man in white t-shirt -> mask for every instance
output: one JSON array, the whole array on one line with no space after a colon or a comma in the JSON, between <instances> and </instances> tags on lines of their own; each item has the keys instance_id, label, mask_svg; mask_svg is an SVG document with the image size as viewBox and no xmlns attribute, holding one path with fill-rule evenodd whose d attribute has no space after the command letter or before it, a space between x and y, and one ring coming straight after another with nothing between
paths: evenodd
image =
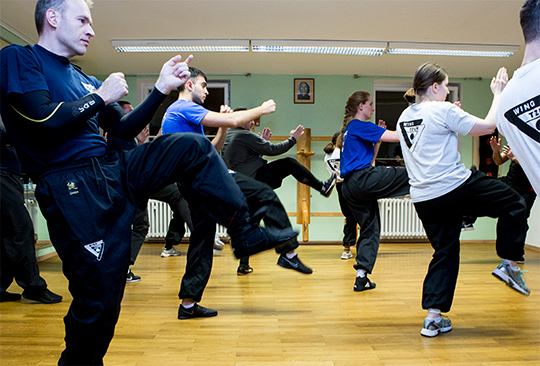
<instances>
[{"instance_id":1,"label":"man in white t-shirt","mask_svg":"<svg viewBox=\"0 0 540 366\"><path fill-rule=\"evenodd\" d=\"M538 82L540 78L540 0L526 0L520 11L520 20L526 44L522 65L514 74L501 95L497 113L497 126L499 130L506 138L512 150L536 192L540 192L540 86Z\"/></svg>"}]
</instances>

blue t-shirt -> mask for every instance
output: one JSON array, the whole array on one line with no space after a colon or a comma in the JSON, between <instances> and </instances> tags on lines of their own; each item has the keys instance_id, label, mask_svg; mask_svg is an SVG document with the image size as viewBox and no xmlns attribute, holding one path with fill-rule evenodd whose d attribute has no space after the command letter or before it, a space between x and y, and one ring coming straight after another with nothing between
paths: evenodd
<instances>
[{"instance_id":1,"label":"blue t-shirt","mask_svg":"<svg viewBox=\"0 0 540 366\"><path fill-rule=\"evenodd\" d=\"M10 93L24 94L37 91L49 91L52 103L69 102L78 100L98 89L102 83L95 78L87 75L66 58L55 54L38 45L24 47L16 45L12 45L2 49L0 53L1 65L0 89L1 93L1 113L3 121L12 140L17 146L20 159L25 171L33 175L38 175L43 172L52 164L104 155L108 149L104 139L99 133L97 118L97 113L84 124L80 124L71 128L53 131L37 129L39 123L47 123L43 122L30 121L18 114L10 105L7 98ZM73 110L73 116L79 111Z\"/></svg>"},{"instance_id":2,"label":"blue t-shirt","mask_svg":"<svg viewBox=\"0 0 540 366\"><path fill-rule=\"evenodd\" d=\"M162 133L166 134L178 132L192 132L204 135L204 128L201 123L202 119L206 116L209 111L200 105L190 101L180 99L170 105L166 111L162 121Z\"/></svg>"},{"instance_id":3,"label":"blue t-shirt","mask_svg":"<svg viewBox=\"0 0 540 366\"><path fill-rule=\"evenodd\" d=\"M362 121L357 119L353 119L348 124L344 133L343 148L340 155L340 161L341 177L346 178L352 172L356 170L360 170L370 166L374 156L374 144L377 143L386 130L374 123Z\"/></svg>"}]
</instances>

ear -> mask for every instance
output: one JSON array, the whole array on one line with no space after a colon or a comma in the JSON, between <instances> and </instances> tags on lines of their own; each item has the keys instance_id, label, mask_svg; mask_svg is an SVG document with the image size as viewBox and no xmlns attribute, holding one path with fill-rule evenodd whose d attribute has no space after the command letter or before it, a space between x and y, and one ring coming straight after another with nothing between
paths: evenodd
<instances>
[{"instance_id":1,"label":"ear","mask_svg":"<svg viewBox=\"0 0 540 366\"><path fill-rule=\"evenodd\" d=\"M45 17L46 21L51 27L56 28L58 27L59 20L61 16L61 14L57 11L53 9L48 9L45 14Z\"/></svg>"},{"instance_id":2,"label":"ear","mask_svg":"<svg viewBox=\"0 0 540 366\"><path fill-rule=\"evenodd\" d=\"M193 81L190 79L189 78L187 82L186 80L185 87L185 89L189 91L189 92L193 91L194 85Z\"/></svg>"}]
</instances>

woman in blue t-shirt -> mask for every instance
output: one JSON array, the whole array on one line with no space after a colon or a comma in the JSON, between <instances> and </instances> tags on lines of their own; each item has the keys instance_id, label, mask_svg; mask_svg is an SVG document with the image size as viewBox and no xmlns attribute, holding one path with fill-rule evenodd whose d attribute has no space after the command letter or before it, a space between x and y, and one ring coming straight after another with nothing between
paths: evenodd
<instances>
[{"instance_id":1,"label":"woman in blue t-shirt","mask_svg":"<svg viewBox=\"0 0 540 366\"><path fill-rule=\"evenodd\" d=\"M405 167L377 166L372 165L377 154L380 142L398 142L399 138L396 131L387 130L384 121L380 121L378 125L368 121L372 118L374 110L372 98L368 92L358 91L349 96L345 109L345 114L341 134L338 139L337 146L342 149L340 162L341 176L344 180L342 187L342 193L348 205L360 227L360 233L357 243L357 252L355 268L358 271L353 291L362 291L375 288L375 284L367 278L367 274L371 274L377 255L380 237L380 220L377 199L405 195L409 193L408 177Z\"/></svg>"}]
</instances>

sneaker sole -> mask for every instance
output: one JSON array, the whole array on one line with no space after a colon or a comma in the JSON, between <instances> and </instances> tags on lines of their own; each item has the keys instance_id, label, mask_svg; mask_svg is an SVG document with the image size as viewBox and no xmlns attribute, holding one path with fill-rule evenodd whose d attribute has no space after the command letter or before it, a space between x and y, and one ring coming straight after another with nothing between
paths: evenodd
<instances>
[{"instance_id":1,"label":"sneaker sole","mask_svg":"<svg viewBox=\"0 0 540 366\"><path fill-rule=\"evenodd\" d=\"M529 296L530 292L525 291L522 287L517 284L513 279L504 272L501 270L497 268L492 273L493 276L504 282L513 289L524 295Z\"/></svg>"},{"instance_id":2,"label":"sneaker sole","mask_svg":"<svg viewBox=\"0 0 540 366\"><path fill-rule=\"evenodd\" d=\"M452 330L452 329L451 325L450 327L447 327L436 330L430 330L423 328L420 333L422 336L431 338L434 337L438 336L441 333L446 333Z\"/></svg>"},{"instance_id":3,"label":"sneaker sole","mask_svg":"<svg viewBox=\"0 0 540 366\"><path fill-rule=\"evenodd\" d=\"M217 316L217 314L213 315L201 316L192 316L194 317L188 316L179 316L178 319L182 320L193 319L204 318L208 318Z\"/></svg>"},{"instance_id":4,"label":"sneaker sole","mask_svg":"<svg viewBox=\"0 0 540 366\"><path fill-rule=\"evenodd\" d=\"M163 254L163 252L160 256L164 258L165 258L173 256L180 256L180 254Z\"/></svg>"}]
</instances>

